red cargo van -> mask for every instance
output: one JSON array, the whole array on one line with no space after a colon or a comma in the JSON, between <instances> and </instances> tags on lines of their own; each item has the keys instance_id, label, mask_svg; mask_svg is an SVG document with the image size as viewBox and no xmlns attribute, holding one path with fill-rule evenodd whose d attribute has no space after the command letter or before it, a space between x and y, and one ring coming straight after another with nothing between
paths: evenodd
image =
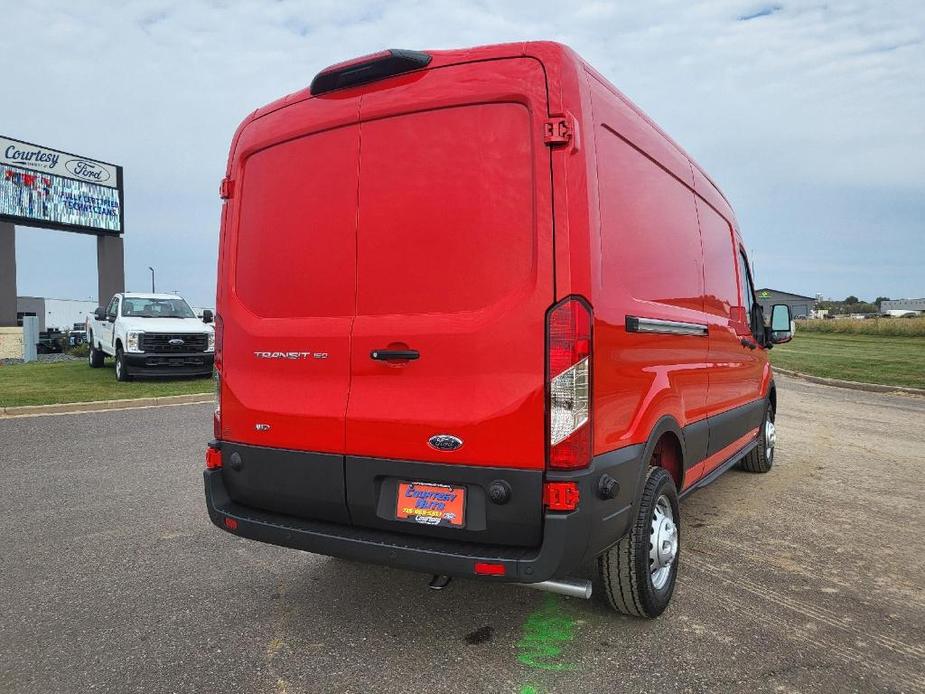
<instances>
[{"instance_id":1,"label":"red cargo van","mask_svg":"<svg viewBox=\"0 0 925 694\"><path fill-rule=\"evenodd\" d=\"M591 584L572 577L593 559L612 607L649 618L664 611L675 585L680 535L679 496L707 483L734 464L762 473L773 464L776 393L766 349L790 338L789 308L780 305L767 326L754 297L748 262L732 210L720 191L678 145L568 47L542 42L431 52L390 50L326 68L305 89L258 110L244 120L233 139L225 180L218 276L216 361L220 397L204 477L211 521L235 535L308 551L428 572L440 587L452 576L476 576L588 597Z\"/></svg>"}]
</instances>

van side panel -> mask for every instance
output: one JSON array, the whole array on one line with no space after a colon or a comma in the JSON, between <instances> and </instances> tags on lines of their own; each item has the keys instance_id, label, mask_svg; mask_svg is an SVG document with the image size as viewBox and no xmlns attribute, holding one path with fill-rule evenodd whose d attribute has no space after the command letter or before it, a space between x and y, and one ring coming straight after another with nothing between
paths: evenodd
<instances>
[{"instance_id":1,"label":"van side panel","mask_svg":"<svg viewBox=\"0 0 925 694\"><path fill-rule=\"evenodd\" d=\"M739 307L745 305L744 280L739 272L741 243L729 221L703 199L697 198L704 250L704 264L706 291L706 310L709 317L709 384L707 393L710 428L708 451L712 461L703 466L703 475L724 461L712 458L715 454L756 429L764 414L764 396L769 373L769 367L765 349L758 346L747 322L738 318L745 315Z\"/></svg>"},{"instance_id":2,"label":"van side panel","mask_svg":"<svg viewBox=\"0 0 925 694\"><path fill-rule=\"evenodd\" d=\"M700 239L693 192L674 172L690 175L690 166L680 167L672 157L668 169L647 150L665 151L659 136L644 123L637 123L624 104L595 79L590 80L595 125L593 133L601 224L595 259L599 264L600 285L594 295L595 320L594 419L595 453L603 453L631 443L644 442L658 418L668 413L682 426L705 417L706 411L706 367L707 341L705 335L676 335L627 331L627 317L662 320L703 325L703 275ZM640 144L629 137L645 138Z\"/></svg>"},{"instance_id":3,"label":"van side panel","mask_svg":"<svg viewBox=\"0 0 925 694\"><path fill-rule=\"evenodd\" d=\"M717 415L727 410L743 405L758 398L761 379L761 372L754 373L756 353L741 343L742 339L751 339L750 333L735 321L731 313L732 307L742 305L737 278L736 244L730 224L707 204L700 202L698 206L703 237L705 273L707 299L706 308L710 323L710 334L708 407L711 415Z\"/></svg>"}]
</instances>

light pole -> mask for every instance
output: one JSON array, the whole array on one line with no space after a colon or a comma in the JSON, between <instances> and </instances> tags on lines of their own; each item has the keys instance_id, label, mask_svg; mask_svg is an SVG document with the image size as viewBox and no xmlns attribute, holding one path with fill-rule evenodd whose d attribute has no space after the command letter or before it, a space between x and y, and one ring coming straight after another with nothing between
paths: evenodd
<instances>
[{"instance_id":1,"label":"light pole","mask_svg":"<svg viewBox=\"0 0 925 694\"><path fill-rule=\"evenodd\" d=\"M150 270L151 274L151 292L155 294L155 269L149 265L148 269Z\"/></svg>"}]
</instances>

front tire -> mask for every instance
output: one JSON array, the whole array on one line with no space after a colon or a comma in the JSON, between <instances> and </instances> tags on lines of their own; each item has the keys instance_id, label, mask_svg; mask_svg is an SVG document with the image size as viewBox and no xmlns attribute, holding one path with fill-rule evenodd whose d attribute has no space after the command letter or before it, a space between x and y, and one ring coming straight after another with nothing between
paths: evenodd
<instances>
[{"instance_id":1,"label":"front tire","mask_svg":"<svg viewBox=\"0 0 925 694\"><path fill-rule=\"evenodd\" d=\"M97 349L91 339L88 354L88 363L91 368L99 368L103 366L105 355L101 350Z\"/></svg>"},{"instance_id":2,"label":"front tire","mask_svg":"<svg viewBox=\"0 0 925 694\"><path fill-rule=\"evenodd\" d=\"M772 468L776 441L775 410L770 400L767 404L765 416L760 431L757 446L744 457L740 463L740 468L745 471L756 473L767 473Z\"/></svg>"},{"instance_id":3,"label":"front tire","mask_svg":"<svg viewBox=\"0 0 925 694\"><path fill-rule=\"evenodd\" d=\"M115 370L116 380L120 382L125 382L130 380L130 376L127 374L123 351L121 348L117 348L115 360Z\"/></svg>"},{"instance_id":4,"label":"front tire","mask_svg":"<svg viewBox=\"0 0 925 694\"><path fill-rule=\"evenodd\" d=\"M680 544L680 519L677 491L669 473L662 468L650 467L644 485L637 515L629 533L598 558L598 570L608 602L614 609L628 615L650 618L658 617L669 604L676 582Z\"/></svg>"}]
</instances>

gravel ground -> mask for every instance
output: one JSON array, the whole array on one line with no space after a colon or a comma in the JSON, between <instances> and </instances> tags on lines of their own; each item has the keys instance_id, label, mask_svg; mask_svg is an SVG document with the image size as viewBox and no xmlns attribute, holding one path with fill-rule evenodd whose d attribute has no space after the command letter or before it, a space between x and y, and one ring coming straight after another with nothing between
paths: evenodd
<instances>
[{"instance_id":1,"label":"gravel ground","mask_svg":"<svg viewBox=\"0 0 925 694\"><path fill-rule=\"evenodd\" d=\"M52 353L50 354L38 354L36 360L41 363L53 363L71 361L82 360L86 358L63 353ZM7 365L20 364L24 363L24 359L17 359L5 358L0 360L0 364Z\"/></svg>"},{"instance_id":2,"label":"gravel ground","mask_svg":"<svg viewBox=\"0 0 925 694\"><path fill-rule=\"evenodd\" d=\"M925 511L919 482L925 438L925 399L835 389L780 377L779 445L775 467L767 476L732 471L682 502L683 541L679 584L672 604L660 620L643 621L610 614L599 601L573 600L521 588L458 580L440 594L426 590L423 575L324 558L235 538L211 526L205 513L199 470L211 427L209 405L0 420L0 606L0 692L381 692L642 692L646 691L741 692L925 691Z\"/></svg>"}]
</instances>

